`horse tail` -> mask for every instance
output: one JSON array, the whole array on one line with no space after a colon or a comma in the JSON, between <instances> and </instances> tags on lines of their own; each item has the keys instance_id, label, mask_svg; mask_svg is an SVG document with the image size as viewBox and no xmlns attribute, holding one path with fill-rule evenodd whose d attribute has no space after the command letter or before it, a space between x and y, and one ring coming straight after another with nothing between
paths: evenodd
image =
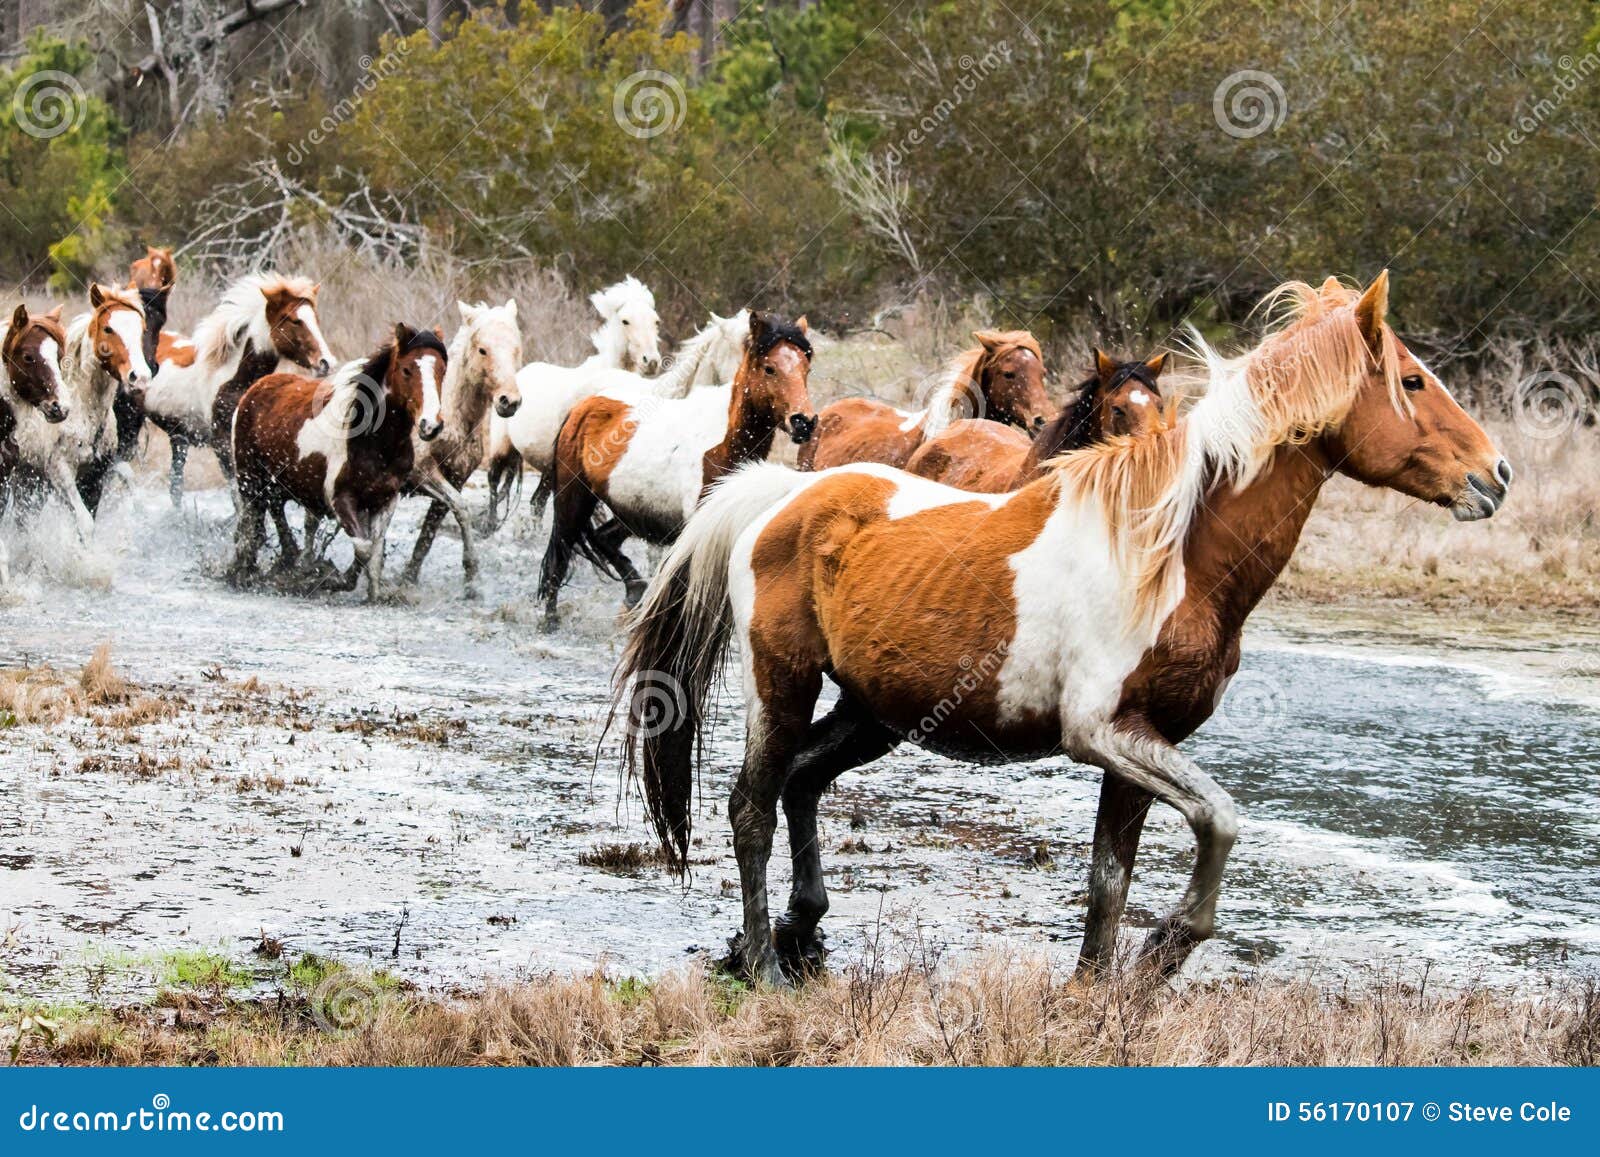
<instances>
[{"instance_id":1,"label":"horse tail","mask_svg":"<svg viewBox=\"0 0 1600 1157\"><path fill-rule=\"evenodd\" d=\"M815 480L779 466L760 463L747 466L717 483L690 518L633 615L626 645L615 675L612 719L627 705L622 765L627 776L641 780L649 812L669 868L680 875L686 870L692 824L690 810L695 768L703 754L708 704L729 645L734 624L728 594L728 565L737 538L776 503Z\"/></svg>"}]
</instances>

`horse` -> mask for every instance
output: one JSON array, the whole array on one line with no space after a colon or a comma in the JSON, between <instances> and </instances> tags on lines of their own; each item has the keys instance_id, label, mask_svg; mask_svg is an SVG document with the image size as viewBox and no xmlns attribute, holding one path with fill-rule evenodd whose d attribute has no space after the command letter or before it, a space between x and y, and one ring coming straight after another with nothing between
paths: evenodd
<instances>
[{"instance_id":1,"label":"horse","mask_svg":"<svg viewBox=\"0 0 1600 1157\"><path fill-rule=\"evenodd\" d=\"M692 389L705 385L723 385L731 382L744 356L745 339L749 329L750 310L744 309L727 318L712 313L709 322L683 344L668 368L659 377L651 378L620 368L601 371L592 380L594 392L616 397L640 395L683 399ZM552 492L547 469L540 473L540 481L529 501L536 525L541 521ZM510 479L521 474L503 473L498 481L491 470L491 519L502 500L509 507Z\"/></svg>"},{"instance_id":2,"label":"horse","mask_svg":"<svg viewBox=\"0 0 1600 1157\"><path fill-rule=\"evenodd\" d=\"M52 466L61 423L68 417L60 355L66 342L59 306L45 314L30 315L25 304L19 304L0 340L0 516L9 502L11 481L20 468L32 462L42 469ZM0 539L0 584L9 582L9 555L4 541ZM55 482L61 493L77 498L76 488L63 476Z\"/></svg>"},{"instance_id":3,"label":"horse","mask_svg":"<svg viewBox=\"0 0 1600 1157\"><path fill-rule=\"evenodd\" d=\"M441 403L444 432L427 442L417 432L413 445L414 466L407 483L407 493L424 493L433 497L401 581L414 585L446 512L454 516L461 532L465 590L468 598L474 597L478 568L474 536L461 488L482 463L487 436L486 419L492 405L494 414L506 419L514 415L521 401L516 375L522 359L522 342L515 299L498 308L457 302L462 322L448 348Z\"/></svg>"},{"instance_id":4,"label":"horse","mask_svg":"<svg viewBox=\"0 0 1600 1157\"><path fill-rule=\"evenodd\" d=\"M301 365L323 378L335 362L322 333L315 305L319 287L308 279L272 274L245 276L229 286L217 307L200 323L185 357L171 350L145 393L145 414L151 422L167 433L173 445L169 492L175 506L182 502L184 468L191 446L211 445L227 472L231 472L231 418L240 396L258 379L274 371L281 359Z\"/></svg>"},{"instance_id":5,"label":"horse","mask_svg":"<svg viewBox=\"0 0 1600 1157\"><path fill-rule=\"evenodd\" d=\"M380 595L386 531L398 498L414 470L412 430L426 443L441 432L441 389L448 353L437 333L397 324L392 339L367 358L346 363L330 382L288 373L264 376L247 390L234 411L233 446L240 511L230 580L239 586L254 580L265 515L270 512L281 544L277 572L290 573L299 557L283 508L288 501L298 502L308 514L308 531L320 517L335 517L356 548L353 564L333 589L352 591L366 572L368 602Z\"/></svg>"},{"instance_id":6,"label":"horse","mask_svg":"<svg viewBox=\"0 0 1600 1157\"><path fill-rule=\"evenodd\" d=\"M124 384L117 392L113 407L116 435L115 460L123 462L131 461L138 451L138 440L145 421L143 389L133 389ZM166 324L170 287L136 289L146 318L142 349L145 360L153 373L160 365L160 337Z\"/></svg>"},{"instance_id":7,"label":"horse","mask_svg":"<svg viewBox=\"0 0 1600 1157\"><path fill-rule=\"evenodd\" d=\"M590 296L590 301L603 320L591 337L596 352L575 368L539 362L521 368L516 379L523 401L513 418L491 417L488 459L492 509L497 509L502 498L508 501L510 489L524 463L543 473L548 468L555 439L568 410L581 399L597 391L606 370L654 372L660 368L659 323L652 292L632 275Z\"/></svg>"},{"instance_id":8,"label":"horse","mask_svg":"<svg viewBox=\"0 0 1600 1157\"><path fill-rule=\"evenodd\" d=\"M1064 453L1114 437L1141 436L1163 428L1162 396L1156 382L1167 360L1163 353L1145 361L1118 362L1095 348L1095 374L1080 385L1060 412L1032 439L1014 427L979 419L961 419L920 445L904 467L910 473L968 491L1001 492L1019 488L1043 474L1046 462Z\"/></svg>"},{"instance_id":9,"label":"horse","mask_svg":"<svg viewBox=\"0 0 1600 1157\"><path fill-rule=\"evenodd\" d=\"M579 552L626 585L626 605L635 606L646 584L619 547L630 535L658 545L673 542L709 485L742 464L765 459L779 427L802 445L816 429L807 386L812 354L805 317L792 323L775 315L751 311L742 361L729 387L700 387L682 398L595 395L576 404L561 428L550 473L556 500L552 529L542 564L539 595L546 603L543 630L552 630L557 622L557 597L574 552ZM596 528L593 517L602 502L614 519Z\"/></svg>"},{"instance_id":10,"label":"horse","mask_svg":"<svg viewBox=\"0 0 1600 1157\"><path fill-rule=\"evenodd\" d=\"M818 924L827 907L815 826L819 795L839 774L885 755L904 740L969 761L1032 760L1058 751L1103 771L1079 972L1091 979L1110 967L1143 822L1155 799L1174 807L1189 824L1198 849L1182 902L1148 934L1137 967L1170 977L1213 931L1219 882L1239 825L1233 798L1176 746L1211 715L1237 666L1243 621L1287 564L1321 487L1335 472L1443 507L1461 522L1491 517L1507 499L1513 471L1492 441L1387 323L1388 272L1360 292L1331 279L1320 288L1288 282L1270 298L1278 315L1261 343L1240 358L1222 359L1194 332L1210 378L1208 391L1173 427L1139 439L1117 439L1064 456L1042 479L1004 496L967 493L874 464L799 475L756 464L723 480L688 523L638 609L617 674L615 710L627 713L623 769L638 776L670 866L683 873L691 838L690 802L712 684L731 639L741 642L746 709L746 756L728 801L745 914L736 956L759 983L783 983L782 962L801 967L821 954ZM794 889L773 938L765 878L780 798L788 821ZM839 703L820 721L811 719L824 676L840 687Z\"/></svg>"},{"instance_id":11,"label":"horse","mask_svg":"<svg viewBox=\"0 0 1600 1157\"><path fill-rule=\"evenodd\" d=\"M1044 389L1044 365L1038 341L1028 331L985 331L973 332L978 345L957 356L941 378L925 410L905 412L883 402L859 397L839 399L821 410L816 437L799 451L797 465L803 471L817 471L852 462L877 462L902 468L921 444L961 418L978 418L1016 426L1031 435L1043 427L1052 408Z\"/></svg>"},{"instance_id":12,"label":"horse","mask_svg":"<svg viewBox=\"0 0 1600 1157\"><path fill-rule=\"evenodd\" d=\"M151 381L151 371L143 355L145 319L139 293L92 283L89 290L90 312L76 316L67 326L61 362L65 400L70 414L57 428L52 460L43 472L76 514L81 532L90 528L82 515L97 513L107 474L114 468L118 433L114 413L116 399L123 390L137 395ZM76 502L60 485L70 475Z\"/></svg>"},{"instance_id":13,"label":"horse","mask_svg":"<svg viewBox=\"0 0 1600 1157\"><path fill-rule=\"evenodd\" d=\"M127 288L137 290L170 290L176 282L176 268L172 249L146 246L146 256L131 262L130 277Z\"/></svg>"}]
</instances>

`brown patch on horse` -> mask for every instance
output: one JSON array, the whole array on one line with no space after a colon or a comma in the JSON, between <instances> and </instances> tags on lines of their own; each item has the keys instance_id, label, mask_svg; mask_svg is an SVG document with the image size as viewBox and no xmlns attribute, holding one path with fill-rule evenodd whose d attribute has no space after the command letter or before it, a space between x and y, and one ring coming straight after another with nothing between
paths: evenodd
<instances>
[{"instance_id":1,"label":"brown patch on horse","mask_svg":"<svg viewBox=\"0 0 1600 1157\"><path fill-rule=\"evenodd\" d=\"M158 335L156 347L156 361L162 364L169 362L181 367L192 366L197 358L197 348L193 342L183 335L167 330L162 330Z\"/></svg>"},{"instance_id":2,"label":"brown patch on horse","mask_svg":"<svg viewBox=\"0 0 1600 1157\"><path fill-rule=\"evenodd\" d=\"M138 353L140 362L144 362L143 340L136 351L130 350L122 335L113 328L112 319L118 311L131 311L138 317L141 331L144 326L145 313L142 299L137 289L119 289L92 282L89 291L89 299L92 311L89 323L89 336L91 347L102 370L120 382L130 382L134 351Z\"/></svg>"},{"instance_id":3,"label":"brown patch on horse","mask_svg":"<svg viewBox=\"0 0 1600 1157\"><path fill-rule=\"evenodd\" d=\"M61 320L62 306L57 306L45 314L30 314L25 304L19 304L13 315L0 352L11 388L20 400L39 409L50 422L65 419L67 411L59 393L60 381L41 348L47 340L55 342L57 363L64 353L66 344L65 330Z\"/></svg>"},{"instance_id":4,"label":"brown patch on horse","mask_svg":"<svg viewBox=\"0 0 1600 1157\"><path fill-rule=\"evenodd\" d=\"M951 422L973 417L1017 426L1031 433L1043 425L1051 408L1044 390L1044 365L1038 341L1028 331L975 331L976 346L958 355L922 419L915 422L885 403L859 398L842 399L824 408L819 415L816 434L798 455L799 469L818 471L854 462L876 462L904 468L921 442L945 429Z\"/></svg>"},{"instance_id":5,"label":"brown patch on horse","mask_svg":"<svg viewBox=\"0 0 1600 1157\"><path fill-rule=\"evenodd\" d=\"M968 491L994 493L1010 490L1022 464L1035 440L1017 428L981 419L962 419L923 443L912 455L905 468L908 472Z\"/></svg>"},{"instance_id":6,"label":"brown patch on horse","mask_svg":"<svg viewBox=\"0 0 1600 1157\"><path fill-rule=\"evenodd\" d=\"M172 249L147 246L146 256L131 263L128 288L154 290L173 287L176 279L176 268Z\"/></svg>"}]
</instances>

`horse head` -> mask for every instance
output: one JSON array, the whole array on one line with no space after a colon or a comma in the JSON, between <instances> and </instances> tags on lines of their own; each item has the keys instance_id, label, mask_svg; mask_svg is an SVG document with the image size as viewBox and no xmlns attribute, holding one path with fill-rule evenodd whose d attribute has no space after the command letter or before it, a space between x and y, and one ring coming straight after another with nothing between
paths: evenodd
<instances>
[{"instance_id":1,"label":"horse head","mask_svg":"<svg viewBox=\"0 0 1600 1157\"><path fill-rule=\"evenodd\" d=\"M1386 321L1389 283L1386 269L1359 295L1331 279L1319 290L1324 308L1308 324L1328 326L1323 342L1339 339L1364 346L1360 362L1365 371L1348 410L1338 422L1320 435L1328 455L1339 471L1369 485L1383 486L1448 509L1459 522L1491 517L1505 501L1514 471L1484 430L1460 406L1438 377L1411 352Z\"/></svg>"},{"instance_id":2,"label":"horse head","mask_svg":"<svg viewBox=\"0 0 1600 1157\"><path fill-rule=\"evenodd\" d=\"M1156 381L1166 365L1167 354L1158 354L1146 360L1119 361L1094 348L1095 375L1087 385L1079 404L1086 402L1093 412L1086 416L1095 441L1114 436L1141 436L1165 428L1161 393Z\"/></svg>"},{"instance_id":3,"label":"horse head","mask_svg":"<svg viewBox=\"0 0 1600 1157\"><path fill-rule=\"evenodd\" d=\"M981 416L1020 427L1031 435L1042 429L1054 410L1044 389L1044 366L1038 341L1027 331L986 331L975 331L973 336L980 343L980 352L972 375L982 399Z\"/></svg>"},{"instance_id":4,"label":"horse head","mask_svg":"<svg viewBox=\"0 0 1600 1157\"><path fill-rule=\"evenodd\" d=\"M155 290L170 289L175 283L176 269L172 249L147 246L145 257L131 263L129 289L137 290Z\"/></svg>"},{"instance_id":5,"label":"horse head","mask_svg":"<svg viewBox=\"0 0 1600 1157\"><path fill-rule=\"evenodd\" d=\"M30 315L25 304L18 304L0 352L13 391L20 400L37 408L48 423L60 423L68 417L69 411L62 401L63 384L61 358L66 340L59 305L44 315Z\"/></svg>"},{"instance_id":6,"label":"horse head","mask_svg":"<svg viewBox=\"0 0 1600 1157\"><path fill-rule=\"evenodd\" d=\"M603 319L602 326L591 337L598 352L614 365L634 372L653 374L661 368L659 344L659 321L652 292L631 275L619 282L590 296L591 303Z\"/></svg>"},{"instance_id":7,"label":"horse head","mask_svg":"<svg viewBox=\"0 0 1600 1157\"><path fill-rule=\"evenodd\" d=\"M112 288L94 282L90 287L89 297L92 313L89 322L88 335L95 358L102 370L136 396L150 380L152 372L146 357L146 317L138 291Z\"/></svg>"},{"instance_id":8,"label":"horse head","mask_svg":"<svg viewBox=\"0 0 1600 1157\"><path fill-rule=\"evenodd\" d=\"M774 314L751 310L741 366L733 378L733 412L749 415L769 429L785 428L792 441L798 444L808 441L816 429L817 417L808 392L808 379L813 353L808 334L808 324L804 315L792 323Z\"/></svg>"},{"instance_id":9,"label":"horse head","mask_svg":"<svg viewBox=\"0 0 1600 1157\"><path fill-rule=\"evenodd\" d=\"M399 322L395 329L394 339L387 351L387 366L383 374L383 387L388 397L409 415L416 415L417 435L424 441L430 441L442 431L442 384L447 362L446 346L435 331L414 328Z\"/></svg>"},{"instance_id":10,"label":"horse head","mask_svg":"<svg viewBox=\"0 0 1600 1157\"><path fill-rule=\"evenodd\" d=\"M509 299L503 306L473 305L458 301L463 330L459 338L456 357L463 360L459 368L460 380L486 392L499 418L510 418L521 405L521 396L515 375L522 364L522 338L515 299Z\"/></svg>"},{"instance_id":11,"label":"horse head","mask_svg":"<svg viewBox=\"0 0 1600 1157\"><path fill-rule=\"evenodd\" d=\"M316 307L320 286L306 279L279 277L263 283L260 290L265 300L266 321L273 347L280 357L310 369L319 377L327 376L335 364L335 359L322 333Z\"/></svg>"}]
</instances>

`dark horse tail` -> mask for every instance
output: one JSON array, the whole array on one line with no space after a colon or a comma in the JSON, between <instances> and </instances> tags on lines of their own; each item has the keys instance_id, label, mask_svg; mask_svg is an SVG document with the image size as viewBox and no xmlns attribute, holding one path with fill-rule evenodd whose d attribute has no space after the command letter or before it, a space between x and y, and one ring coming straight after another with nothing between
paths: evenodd
<instances>
[{"instance_id":1,"label":"dark horse tail","mask_svg":"<svg viewBox=\"0 0 1600 1157\"><path fill-rule=\"evenodd\" d=\"M634 613L625 649L615 674L612 718L626 711L623 756L624 773L641 781L647 806L669 868L680 874L686 870L692 829L691 808L695 768L703 752L709 702L731 639L734 622L728 591L730 558L739 535L775 504L817 478L761 462L741 469L718 482L689 520Z\"/></svg>"}]
</instances>

